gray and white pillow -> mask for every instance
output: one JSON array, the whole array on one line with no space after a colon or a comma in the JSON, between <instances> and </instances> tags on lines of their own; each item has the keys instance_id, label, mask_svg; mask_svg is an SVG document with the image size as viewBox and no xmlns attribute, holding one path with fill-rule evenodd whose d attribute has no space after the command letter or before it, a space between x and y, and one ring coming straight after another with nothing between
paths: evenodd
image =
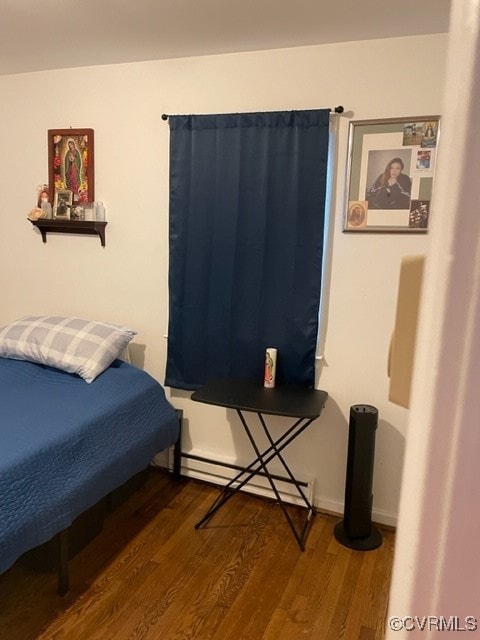
<instances>
[{"instance_id":1,"label":"gray and white pillow","mask_svg":"<svg viewBox=\"0 0 480 640\"><path fill-rule=\"evenodd\" d=\"M108 367L114 360L120 356L137 332L127 327L74 317L54 316L26 316L0 329L0 357L29 361L54 367L80 376L89 384Z\"/></svg>"}]
</instances>

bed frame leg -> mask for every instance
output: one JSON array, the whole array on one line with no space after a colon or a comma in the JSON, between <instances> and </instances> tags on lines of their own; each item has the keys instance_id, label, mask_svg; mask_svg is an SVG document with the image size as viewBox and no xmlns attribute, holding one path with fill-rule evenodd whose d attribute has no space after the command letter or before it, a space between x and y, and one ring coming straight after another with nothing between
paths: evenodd
<instances>
[{"instance_id":1,"label":"bed frame leg","mask_svg":"<svg viewBox=\"0 0 480 640\"><path fill-rule=\"evenodd\" d=\"M182 439L182 430L183 414L183 410L177 409L176 410L179 426L179 436L174 446L173 461L173 475L176 480L179 480L181 477L181 461L182 453L181 449Z\"/></svg>"},{"instance_id":2,"label":"bed frame leg","mask_svg":"<svg viewBox=\"0 0 480 640\"><path fill-rule=\"evenodd\" d=\"M58 592L60 596L64 596L69 590L69 564L68 541L68 530L64 529L57 535L58 551L57 565L58 573Z\"/></svg>"}]
</instances>

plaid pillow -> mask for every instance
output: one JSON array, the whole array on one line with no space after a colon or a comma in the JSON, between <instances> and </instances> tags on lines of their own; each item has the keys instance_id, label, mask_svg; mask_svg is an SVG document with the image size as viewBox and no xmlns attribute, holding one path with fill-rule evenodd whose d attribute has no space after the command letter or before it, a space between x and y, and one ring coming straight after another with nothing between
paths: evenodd
<instances>
[{"instance_id":1,"label":"plaid pillow","mask_svg":"<svg viewBox=\"0 0 480 640\"><path fill-rule=\"evenodd\" d=\"M136 334L136 332L126 327L91 321L75 317L49 316L28 316L0 329L0 357L29 361L54 367L70 373L75 373L82 377L89 384L118 357Z\"/></svg>"}]
</instances>

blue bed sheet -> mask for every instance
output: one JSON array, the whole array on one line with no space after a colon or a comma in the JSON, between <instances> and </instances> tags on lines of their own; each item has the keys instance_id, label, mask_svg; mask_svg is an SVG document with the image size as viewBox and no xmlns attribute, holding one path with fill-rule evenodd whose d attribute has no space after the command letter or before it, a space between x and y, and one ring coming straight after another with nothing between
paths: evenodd
<instances>
[{"instance_id":1,"label":"blue bed sheet","mask_svg":"<svg viewBox=\"0 0 480 640\"><path fill-rule=\"evenodd\" d=\"M6 570L22 553L44 542L72 523L75 518L147 465L157 453L174 444L178 437L178 419L175 411L166 399L162 386L147 373L127 363L117 360L91 384L87 384L78 376L29 362L0 358L0 573Z\"/></svg>"}]
</instances>

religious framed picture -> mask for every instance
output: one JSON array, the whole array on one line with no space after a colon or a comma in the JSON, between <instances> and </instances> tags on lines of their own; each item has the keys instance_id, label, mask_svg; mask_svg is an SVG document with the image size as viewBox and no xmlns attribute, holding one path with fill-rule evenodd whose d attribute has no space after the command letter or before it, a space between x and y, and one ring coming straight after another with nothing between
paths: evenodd
<instances>
[{"instance_id":1,"label":"religious framed picture","mask_svg":"<svg viewBox=\"0 0 480 640\"><path fill-rule=\"evenodd\" d=\"M71 211L73 199L73 195L72 191L68 190L56 190L54 198L53 217L54 219L65 220L71 220Z\"/></svg>"},{"instance_id":2,"label":"religious framed picture","mask_svg":"<svg viewBox=\"0 0 480 640\"><path fill-rule=\"evenodd\" d=\"M56 191L72 191L72 204L79 205L86 202L94 202L94 129L69 129L56 129L48 130L48 153L49 173L50 201L54 203Z\"/></svg>"},{"instance_id":3,"label":"religious framed picture","mask_svg":"<svg viewBox=\"0 0 480 640\"><path fill-rule=\"evenodd\" d=\"M428 231L431 214L431 202L439 137L440 116L421 116L417 117L355 121L350 122L348 152L348 165L346 187L346 203L344 217L344 231L355 232L393 232L424 233Z\"/></svg>"}]
</instances>

